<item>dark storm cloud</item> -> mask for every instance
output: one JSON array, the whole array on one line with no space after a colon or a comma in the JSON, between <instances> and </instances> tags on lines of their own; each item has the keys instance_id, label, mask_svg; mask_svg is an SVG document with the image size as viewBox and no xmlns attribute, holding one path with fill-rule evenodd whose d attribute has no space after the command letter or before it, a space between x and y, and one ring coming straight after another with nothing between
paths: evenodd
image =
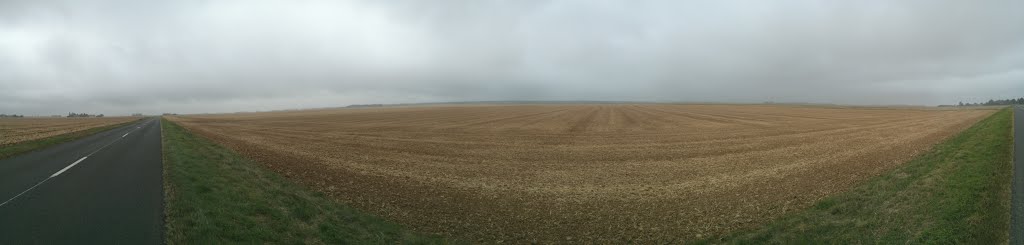
<instances>
[{"instance_id":1,"label":"dark storm cloud","mask_svg":"<svg viewBox=\"0 0 1024 245\"><path fill-rule=\"evenodd\" d=\"M210 112L341 106L353 103L391 103L478 100L616 100L760 102L764 100L864 104L933 104L1016 96L1024 92L1024 16L1016 12L1024 8L1020 1L455 1L0 1L0 113L50 114L71 111L116 113L145 112Z\"/></svg>"}]
</instances>

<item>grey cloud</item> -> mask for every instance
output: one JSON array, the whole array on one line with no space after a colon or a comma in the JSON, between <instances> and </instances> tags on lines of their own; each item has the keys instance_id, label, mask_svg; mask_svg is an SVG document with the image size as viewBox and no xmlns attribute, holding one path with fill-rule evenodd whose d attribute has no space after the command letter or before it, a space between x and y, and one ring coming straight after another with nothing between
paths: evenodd
<instances>
[{"instance_id":1,"label":"grey cloud","mask_svg":"<svg viewBox=\"0 0 1024 245\"><path fill-rule=\"evenodd\" d=\"M43 1L0 1L0 111L7 113L50 114L71 111L112 113L211 112L342 106L352 103L398 103L471 100L623 100L757 102L768 100L863 104L934 104L1022 96L1024 73L1024 16L1014 11L1024 8L1020 1L542 1L271 1Z\"/></svg>"}]
</instances>

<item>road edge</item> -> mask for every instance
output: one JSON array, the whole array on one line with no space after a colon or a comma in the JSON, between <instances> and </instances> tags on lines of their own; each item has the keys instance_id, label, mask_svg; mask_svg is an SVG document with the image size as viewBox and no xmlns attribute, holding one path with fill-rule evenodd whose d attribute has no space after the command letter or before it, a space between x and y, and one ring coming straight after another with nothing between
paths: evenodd
<instances>
[{"instance_id":1,"label":"road edge","mask_svg":"<svg viewBox=\"0 0 1024 245\"><path fill-rule=\"evenodd\" d=\"M190 130L166 118L161 118L161 143L164 173L165 229L164 244L186 244L261 243L279 244L304 243L345 244L462 244L435 234L420 233L383 218L349 206L292 181L233 151L202 136L193 134Z\"/></svg>"},{"instance_id":2,"label":"road edge","mask_svg":"<svg viewBox=\"0 0 1024 245\"><path fill-rule=\"evenodd\" d=\"M1009 236L1009 244L1024 244L1024 158L1019 157L1019 153L1024 152L1024 142L1020 142L1024 137L1024 130L1018 130L1018 127L1024 127L1024 111L1020 106L1013 106L1012 126L1011 133L1013 137L1013 178L1011 204L1011 212Z\"/></svg>"},{"instance_id":3,"label":"road edge","mask_svg":"<svg viewBox=\"0 0 1024 245\"><path fill-rule=\"evenodd\" d=\"M61 134L43 138L20 142L2 146L0 146L0 159L5 159L14 157L39 150L54 146L84 138L93 135L122 127L136 123L146 118L147 117L139 118L138 119L121 123L96 127L78 131ZM19 147L23 147L26 149L16 149L8 153L3 150Z\"/></svg>"}]
</instances>

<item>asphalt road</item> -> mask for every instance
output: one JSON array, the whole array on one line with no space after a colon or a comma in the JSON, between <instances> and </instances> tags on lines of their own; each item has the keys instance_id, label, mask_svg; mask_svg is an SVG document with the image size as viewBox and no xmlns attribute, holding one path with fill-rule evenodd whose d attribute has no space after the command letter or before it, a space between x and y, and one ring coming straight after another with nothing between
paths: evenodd
<instances>
[{"instance_id":1,"label":"asphalt road","mask_svg":"<svg viewBox=\"0 0 1024 245\"><path fill-rule=\"evenodd\" d=\"M1012 196L1011 211L1010 244L1024 244L1024 156L1020 156L1024 153L1024 106L1015 106L1014 113L1014 156Z\"/></svg>"},{"instance_id":2,"label":"asphalt road","mask_svg":"<svg viewBox=\"0 0 1024 245\"><path fill-rule=\"evenodd\" d=\"M160 120L156 118L149 118L135 123L34 152L0 160L0 244L160 244L163 240L163 208L162 163Z\"/></svg>"}]
</instances>

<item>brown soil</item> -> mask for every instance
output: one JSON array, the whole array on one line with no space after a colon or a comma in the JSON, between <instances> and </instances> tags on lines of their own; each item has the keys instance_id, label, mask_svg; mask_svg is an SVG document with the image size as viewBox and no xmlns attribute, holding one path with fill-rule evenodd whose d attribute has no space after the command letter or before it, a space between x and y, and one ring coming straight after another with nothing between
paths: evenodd
<instances>
[{"instance_id":1,"label":"brown soil","mask_svg":"<svg viewBox=\"0 0 1024 245\"><path fill-rule=\"evenodd\" d=\"M0 118L0 145L6 145L26 141L50 137L63 134L127 122L138 119L134 117L114 117L92 118L30 118Z\"/></svg>"},{"instance_id":2,"label":"brown soil","mask_svg":"<svg viewBox=\"0 0 1024 245\"><path fill-rule=\"evenodd\" d=\"M828 195L839 192L902 163L994 112L990 110L934 110L919 108L835 108L761 105L688 105L642 104L634 105L492 105L343 109L185 116L169 118L191 130L223 144L303 184L327 193L339 200L419 230L472 241L567 242L680 241L759 225L790 211L799 210Z\"/></svg>"}]
</instances>

